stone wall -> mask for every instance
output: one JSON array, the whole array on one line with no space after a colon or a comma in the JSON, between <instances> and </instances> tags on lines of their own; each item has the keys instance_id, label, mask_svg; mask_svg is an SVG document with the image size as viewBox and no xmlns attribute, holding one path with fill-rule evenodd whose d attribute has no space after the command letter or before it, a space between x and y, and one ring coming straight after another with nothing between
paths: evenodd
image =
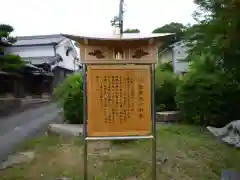
<instances>
[{"instance_id":1,"label":"stone wall","mask_svg":"<svg viewBox=\"0 0 240 180\"><path fill-rule=\"evenodd\" d=\"M9 115L16 113L21 112L30 108L33 108L41 106L44 103L50 103L51 101L51 97L44 95L46 96L44 96L40 98L27 97L23 98L16 98L12 97L4 98L0 98L0 117L6 116Z\"/></svg>"},{"instance_id":2,"label":"stone wall","mask_svg":"<svg viewBox=\"0 0 240 180\"><path fill-rule=\"evenodd\" d=\"M0 116L4 116L9 114L16 109L20 108L21 104L21 99L13 98L0 98Z\"/></svg>"}]
</instances>

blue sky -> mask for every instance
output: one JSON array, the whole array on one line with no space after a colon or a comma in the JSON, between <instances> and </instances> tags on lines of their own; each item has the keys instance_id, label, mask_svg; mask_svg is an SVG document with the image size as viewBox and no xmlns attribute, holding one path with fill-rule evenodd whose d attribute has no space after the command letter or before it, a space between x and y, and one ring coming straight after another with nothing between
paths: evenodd
<instances>
[{"instance_id":1,"label":"blue sky","mask_svg":"<svg viewBox=\"0 0 240 180\"><path fill-rule=\"evenodd\" d=\"M38 35L63 33L76 34L86 33L90 34L105 33L111 33L113 29L110 24L111 18L118 13L118 8L119 0L7 0L0 3L2 7L0 13L0 23L6 23L12 25L15 29L14 35L18 36L29 35ZM126 11L124 15L124 28L137 28L144 33L151 33L156 28L171 22L180 22L184 24L191 23L195 23L191 15L196 8L196 7L192 0L125 0L125 9Z\"/></svg>"}]
</instances>

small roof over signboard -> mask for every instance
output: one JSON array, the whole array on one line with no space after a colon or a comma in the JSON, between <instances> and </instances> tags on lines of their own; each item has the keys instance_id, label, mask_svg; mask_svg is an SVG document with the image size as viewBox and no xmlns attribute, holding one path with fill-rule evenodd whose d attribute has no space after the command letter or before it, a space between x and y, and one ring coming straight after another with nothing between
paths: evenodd
<instances>
[{"instance_id":1,"label":"small roof over signboard","mask_svg":"<svg viewBox=\"0 0 240 180\"><path fill-rule=\"evenodd\" d=\"M151 39L157 40L163 40L167 37L171 37L175 35L174 33L153 33L149 34L135 33L123 33L120 37L120 35L113 34L109 34L91 35L78 35L60 34L63 36L77 42L81 44L84 44L86 41L87 40L91 42L102 41L115 41L113 42L119 41L123 41L127 42L132 41L147 41Z\"/></svg>"},{"instance_id":2,"label":"small roof over signboard","mask_svg":"<svg viewBox=\"0 0 240 180\"><path fill-rule=\"evenodd\" d=\"M147 34L135 33L123 33L122 36L118 36L113 34L103 34L96 36L98 35L91 35L93 36L87 35L83 35L79 36L75 35L63 34L61 35L67 38L71 39L75 41L78 41L83 39L87 39L104 40L137 40L146 39L157 38L161 38L167 36L174 35L174 33L153 33L146 35Z\"/></svg>"}]
</instances>

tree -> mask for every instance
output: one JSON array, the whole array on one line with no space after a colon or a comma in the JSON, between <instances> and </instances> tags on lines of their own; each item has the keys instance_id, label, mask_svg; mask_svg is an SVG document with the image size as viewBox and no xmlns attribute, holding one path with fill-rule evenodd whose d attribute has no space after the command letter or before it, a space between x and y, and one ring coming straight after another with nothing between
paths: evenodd
<instances>
[{"instance_id":1,"label":"tree","mask_svg":"<svg viewBox=\"0 0 240 180\"><path fill-rule=\"evenodd\" d=\"M173 22L170 23L165 25L161 27L157 28L154 31L153 29L153 33L176 33L176 39L177 41L182 38L184 30L186 29L186 26L182 25L184 24Z\"/></svg>"},{"instance_id":2,"label":"tree","mask_svg":"<svg viewBox=\"0 0 240 180\"><path fill-rule=\"evenodd\" d=\"M16 38L10 36L10 33L14 31L13 27L9 25L4 24L0 24L0 32L1 42L4 42L4 40L10 43L12 43L16 42Z\"/></svg>"},{"instance_id":3,"label":"tree","mask_svg":"<svg viewBox=\"0 0 240 180\"><path fill-rule=\"evenodd\" d=\"M111 26L119 26L119 16L114 16L110 22L111 22Z\"/></svg>"},{"instance_id":4,"label":"tree","mask_svg":"<svg viewBox=\"0 0 240 180\"><path fill-rule=\"evenodd\" d=\"M120 24L119 20L119 16L114 16L110 22L111 22L111 26L115 26L115 27L119 26L119 22ZM130 28L126 29L123 33L138 33L141 31L138 29L128 29Z\"/></svg>"},{"instance_id":5,"label":"tree","mask_svg":"<svg viewBox=\"0 0 240 180\"><path fill-rule=\"evenodd\" d=\"M190 48L190 54L194 53L197 54L211 54L212 58L216 65L221 66L224 71L230 74L233 74L236 79L240 81L240 43L240 12L240 1L234 0L230 1L204 0L195 0L195 2L198 6L198 10L195 12L194 17L198 22L197 24L187 30L187 42Z\"/></svg>"},{"instance_id":6,"label":"tree","mask_svg":"<svg viewBox=\"0 0 240 180\"><path fill-rule=\"evenodd\" d=\"M198 23L186 30L186 41L190 49L188 58L191 62L191 67L186 75L184 75L179 84L176 98L178 106L185 120L194 123L199 123L203 125L207 125L222 126L235 119L239 119L240 83L240 43L239 45L240 37L239 33L240 29L240 1L234 0L229 1L223 0L195 0L195 2L198 6L198 10L193 14Z\"/></svg>"},{"instance_id":7,"label":"tree","mask_svg":"<svg viewBox=\"0 0 240 180\"><path fill-rule=\"evenodd\" d=\"M123 32L126 33L140 33L140 30L138 29L127 29Z\"/></svg>"},{"instance_id":8,"label":"tree","mask_svg":"<svg viewBox=\"0 0 240 180\"><path fill-rule=\"evenodd\" d=\"M186 26L182 25L184 24L173 22L170 23L155 29L152 33L175 33L175 36L171 36L173 37L167 39L165 44L158 48L158 50L159 52L165 49L170 45L178 41L183 38L183 35L186 28Z\"/></svg>"},{"instance_id":9,"label":"tree","mask_svg":"<svg viewBox=\"0 0 240 180\"><path fill-rule=\"evenodd\" d=\"M12 43L16 42L16 38L9 35L14 31L14 28L12 26L4 24L0 24L0 69L5 70L14 70L19 68L23 66L24 65L24 61L22 60L20 56L15 55L7 53L4 52L4 47L12 45Z\"/></svg>"}]
</instances>

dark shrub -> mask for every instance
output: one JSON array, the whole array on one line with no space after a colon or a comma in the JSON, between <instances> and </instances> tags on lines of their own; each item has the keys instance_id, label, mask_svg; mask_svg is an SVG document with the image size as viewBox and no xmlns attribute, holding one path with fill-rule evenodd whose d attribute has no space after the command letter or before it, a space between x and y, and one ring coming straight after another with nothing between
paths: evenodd
<instances>
[{"instance_id":1,"label":"dark shrub","mask_svg":"<svg viewBox=\"0 0 240 180\"><path fill-rule=\"evenodd\" d=\"M240 92L239 83L236 82L232 76L228 75L216 68L208 61L207 62L202 59L202 62L198 62L194 63L189 72L185 74L179 82L178 89L177 87L176 101L181 112L184 118L184 121L188 123L195 124L205 125L222 126L235 119L239 118L239 112L240 108L239 104L240 98Z\"/></svg>"},{"instance_id":2,"label":"dark shrub","mask_svg":"<svg viewBox=\"0 0 240 180\"><path fill-rule=\"evenodd\" d=\"M162 70L161 67L157 67L156 70L155 89L156 87L155 94L155 98L156 110L159 111L169 111L176 110L175 96L176 94L176 88L178 80L177 76L172 72L167 70Z\"/></svg>"}]
</instances>

